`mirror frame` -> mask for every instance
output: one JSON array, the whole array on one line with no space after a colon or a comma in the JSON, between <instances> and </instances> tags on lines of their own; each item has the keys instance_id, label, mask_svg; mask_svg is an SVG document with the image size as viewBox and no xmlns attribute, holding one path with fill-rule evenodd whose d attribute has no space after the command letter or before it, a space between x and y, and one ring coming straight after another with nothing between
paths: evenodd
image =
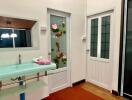
<instances>
[{"instance_id":1,"label":"mirror frame","mask_svg":"<svg viewBox=\"0 0 132 100\"><path fill-rule=\"evenodd\" d=\"M10 18L23 19L23 20L32 20L32 21L36 21L36 23L34 25L36 25L38 31L37 33L36 36L34 36L35 37L35 40L34 39L31 31L31 44L32 44L32 47L19 47L19 48L13 48L13 47L11 48L10 46L9 48L0 48L0 52L7 52L7 51L29 51L29 50L39 50L40 49L40 34L41 32L40 32L40 23L38 19L30 18L29 17L26 18L26 17L18 17L18 16L16 16L14 17L14 16L0 15L0 16L2 16L2 17L10 17ZM36 44L36 47L35 44L32 42L37 40L37 44ZM38 36L36 37L36 36ZM36 39L37 38L37 39Z\"/></svg>"}]
</instances>

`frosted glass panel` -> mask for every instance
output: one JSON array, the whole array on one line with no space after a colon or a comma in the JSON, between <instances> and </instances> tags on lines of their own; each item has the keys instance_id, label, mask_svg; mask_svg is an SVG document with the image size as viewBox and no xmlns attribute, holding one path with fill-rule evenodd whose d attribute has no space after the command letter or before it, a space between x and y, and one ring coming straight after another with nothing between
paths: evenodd
<instances>
[{"instance_id":1,"label":"frosted glass panel","mask_svg":"<svg viewBox=\"0 0 132 100\"><path fill-rule=\"evenodd\" d=\"M110 45L110 16L104 16L106 17L102 17L102 21L101 34L101 58L109 59L109 51L110 47L109 49Z\"/></svg>"},{"instance_id":2,"label":"frosted glass panel","mask_svg":"<svg viewBox=\"0 0 132 100\"><path fill-rule=\"evenodd\" d=\"M91 49L90 56L95 57L97 57L97 51L98 37L98 18L94 19L92 19L91 22Z\"/></svg>"},{"instance_id":3,"label":"frosted glass panel","mask_svg":"<svg viewBox=\"0 0 132 100\"><path fill-rule=\"evenodd\" d=\"M50 17L51 33L51 58L52 62L55 62L57 66L57 68L59 68L66 67L67 63L67 53L66 34L67 34L66 29L66 17L63 17L51 15Z\"/></svg>"}]
</instances>

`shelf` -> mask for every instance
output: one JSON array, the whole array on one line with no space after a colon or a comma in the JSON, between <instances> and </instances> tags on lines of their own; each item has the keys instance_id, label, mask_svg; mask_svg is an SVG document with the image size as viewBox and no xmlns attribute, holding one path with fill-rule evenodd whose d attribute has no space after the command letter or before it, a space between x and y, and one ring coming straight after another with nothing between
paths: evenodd
<instances>
[{"instance_id":1,"label":"shelf","mask_svg":"<svg viewBox=\"0 0 132 100\"><path fill-rule=\"evenodd\" d=\"M8 96L15 95L20 95L18 94L29 92L42 87L47 85L42 81L35 81L33 82L27 83L25 88L25 86L17 86L5 89L0 90L0 100L1 100L6 97Z\"/></svg>"}]
</instances>

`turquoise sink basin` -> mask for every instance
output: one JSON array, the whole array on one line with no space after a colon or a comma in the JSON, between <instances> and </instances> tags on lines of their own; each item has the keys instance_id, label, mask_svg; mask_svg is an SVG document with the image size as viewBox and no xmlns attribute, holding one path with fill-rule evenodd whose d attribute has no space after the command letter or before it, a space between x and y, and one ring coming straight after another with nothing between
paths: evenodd
<instances>
[{"instance_id":1,"label":"turquoise sink basin","mask_svg":"<svg viewBox=\"0 0 132 100\"><path fill-rule=\"evenodd\" d=\"M0 67L0 81L7 80L13 78L15 78L21 76L27 76L35 74L39 72L42 72L50 70L56 69L56 64L53 63L49 65L40 65L33 63L24 63L26 64L12 65L11 65Z\"/></svg>"}]
</instances>

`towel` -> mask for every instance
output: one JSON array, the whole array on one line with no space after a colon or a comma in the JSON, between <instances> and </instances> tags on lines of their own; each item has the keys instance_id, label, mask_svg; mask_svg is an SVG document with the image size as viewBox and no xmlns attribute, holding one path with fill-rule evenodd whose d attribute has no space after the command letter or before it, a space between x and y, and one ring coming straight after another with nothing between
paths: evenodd
<instances>
[{"instance_id":1,"label":"towel","mask_svg":"<svg viewBox=\"0 0 132 100\"><path fill-rule=\"evenodd\" d=\"M34 63L36 63L40 65L47 65L51 64L51 61L49 60L38 60Z\"/></svg>"}]
</instances>

